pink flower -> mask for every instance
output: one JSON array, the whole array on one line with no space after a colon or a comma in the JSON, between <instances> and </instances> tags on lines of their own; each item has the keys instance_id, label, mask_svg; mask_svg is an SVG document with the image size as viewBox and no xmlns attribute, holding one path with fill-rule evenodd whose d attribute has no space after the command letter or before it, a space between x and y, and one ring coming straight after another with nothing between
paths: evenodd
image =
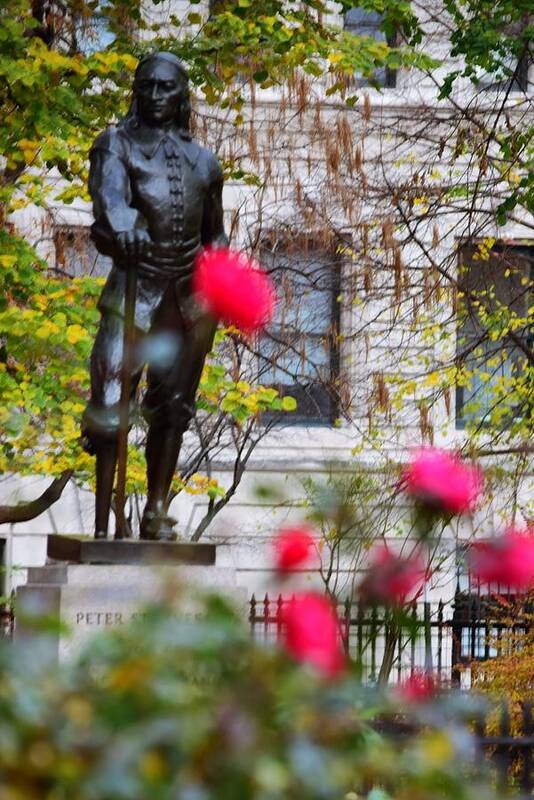
<instances>
[{"instance_id":1,"label":"pink flower","mask_svg":"<svg viewBox=\"0 0 534 800\"><path fill-rule=\"evenodd\" d=\"M338 620L334 605L324 596L313 593L304 593L297 596L284 607L282 617L285 624L284 637L285 647L288 653L297 661L310 664L323 676L329 678L336 676L343 670L345 660L340 641Z\"/></svg>"},{"instance_id":2,"label":"pink flower","mask_svg":"<svg viewBox=\"0 0 534 800\"><path fill-rule=\"evenodd\" d=\"M311 530L306 527L303 526L299 527L282 529L279 533L275 541L275 566L277 571L281 573L286 573L298 567L303 565L310 560L314 552L314 539Z\"/></svg>"},{"instance_id":3,"label":"pink flower","mask_svg":"<svg viewBox=\"0 0 534 800\"><path fill-rule=\"evenodd\" d=\"M523 531L510 528L501 536L490 541L475 543L472 547L469 554L469 563L472 574L482 583L494 583L519 589L525 589L534 584L534 528L529 527Z\"/></svg>"},{"instance_id":4,"label":"pink flower","mask_svg":"<svg viewBox=\"0 0 534 800\"><path fill-rule=\"evenodd\" d=\"M438 686L438 682L434 676L430 673L420 669L421 670L414 670L412 674L398 685L395 689L395 694L402 700L409 703L422 703L433 698L437 692Z\"/></svg>"},{"instance_id":5,"label":"pink flower","mask_svg":"<svg viewBox=\"0 0 534 800\"><path fill-rule=\"evenodd\" d=\"M359 595L366 601L372 603L401 605L413 599L420 592L427 577L424 563L418 554L408 559L401 557L390 551L387 547L383 546L375 550L366 576L359 587Z\"/></svg>"},{"instance_id":6,"label":"pink flower","mask_svg":"<svg viewBox=\"0 0 534 800\"><path fill-rule=\"evenodd\" d=\"M254 333L268 323L272 317L275 299L275 293L270 279L255 262L247 258L244 254L225 248L206 248L198 255L193 278L193 289L200 300L214 317L222 319L226 325L234 325L247 334Z\"/></svg>"},{"instance_id":7,"label":"pink flower","mask_svg":"<svg viewBox=\"0 0 534 800\"><path fill-rule=\"evenodd\" d=\"M453 514L461 514L472 510L482 489L482 474L480 469L463 463L457 456L446 451L433 448L422 448L412 462L403 469L403 483L408 494L428 505Z\"/></svg>"}]
</instances>

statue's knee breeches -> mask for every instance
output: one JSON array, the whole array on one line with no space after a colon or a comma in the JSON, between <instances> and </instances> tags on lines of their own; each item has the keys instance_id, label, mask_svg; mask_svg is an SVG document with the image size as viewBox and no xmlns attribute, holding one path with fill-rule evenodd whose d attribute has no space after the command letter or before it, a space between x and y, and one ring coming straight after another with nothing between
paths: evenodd
<instances>
[{"instance_id":1,"label":"statue's knee breeches","mask_svg":"<svg viewBox=\"0 0 534 800\"><path fill-rule=\"evenodd\" d=\"M82 418L82 432L83 448L91 454L95 454L99 448L117 442L120 428L120 404L99 405L89 402ZM132 427L135 417L135 404L130 401L128 428Z\"/></svg>"},{"instance_id":2,"label":"statue's knee breeches","mask_svg":"<svg viewBox=\"0 0 534 800\"><path fill-rule=\"evenodd\" d=\"M157 392L148 391L143 402L143 415L148 424L152 427L172 429L183 433L187 430L195 412L194 404L186 402L182 393L178 391L171 391L167 393L160 388Z\"/></svg>"},{"instance_id":3,"label":"statue's knee breeches","mask_svg":"<svg viewBox=\"0 0 534 800\"><path fill-rule=\"evenodd\" d=\"M122 318L112 314L104 314L102 318L91 356L90 370L91 374L91 396L82 420L82 434L85 440L84 446L87 451L92 452L102 443L107 444L117 440L120 426L120 404L123 367L123 350L124 328ZM130 369L130 395L129 426L133 425L135 410L135 395L143 366L134 359Z\"/></svg>"}]
</instances>

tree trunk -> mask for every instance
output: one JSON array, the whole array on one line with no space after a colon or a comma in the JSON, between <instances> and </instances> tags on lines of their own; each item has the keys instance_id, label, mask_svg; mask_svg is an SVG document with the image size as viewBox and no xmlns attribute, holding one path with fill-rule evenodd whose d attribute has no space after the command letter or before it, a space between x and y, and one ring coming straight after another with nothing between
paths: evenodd
<instances>
[{"instance_id":1,"label":"tree trunk","mask_svg":"<svg viewBox=\"0 0 534 800\"><path fill-rule=\"evenodd\" d=\"M394 621L386 624L384 639L384 653L378 677L378 682L381 686L387 684L395 661L395 657L400 631L398 624Z\"/></svg>"}]
</instances>

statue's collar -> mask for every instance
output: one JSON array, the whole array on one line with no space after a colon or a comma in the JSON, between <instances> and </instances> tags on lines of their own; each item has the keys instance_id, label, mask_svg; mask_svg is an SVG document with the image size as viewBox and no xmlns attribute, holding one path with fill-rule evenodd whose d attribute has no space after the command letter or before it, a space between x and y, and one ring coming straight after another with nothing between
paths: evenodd
<instances>
[{"instance_id":1,"label":"statue's collar","mask_svg":"<svg viewBox=\"0 0 534 800\"><path fill-rule=\"evenodd\" d=\"M193 168L196 166L200 153L200 147L192 138L188 132L174 127L168 130L159 130L146 126L134 119L128 119L122 127L122 129L127 135L139 148L148 159L153 158L158 150L161 144L167 139L174 143L185 156Z\"/></svg>"}]
</instances>

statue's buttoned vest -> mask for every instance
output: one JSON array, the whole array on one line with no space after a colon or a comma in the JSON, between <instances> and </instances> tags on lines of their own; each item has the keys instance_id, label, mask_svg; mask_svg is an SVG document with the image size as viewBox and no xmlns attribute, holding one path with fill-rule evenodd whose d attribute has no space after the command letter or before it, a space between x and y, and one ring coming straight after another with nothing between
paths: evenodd
<instances>
[{"instance_id":1,"label":"statue's buttoned vest","mask_svg":"<svg viewBox=\"0 0 534 800\"><path fill-rule=\"evenodd\" d=\"M98 169L113 169L113 160L118 158L128 177L128 197L124 199L128 210L139 212L140 224L148 229L153 245L150 252L137 262L138 279L136 309L136 324L139 329L148 331L170 282L176 291L184 319L197 317L198 309L190 297L190 282L195 258L201 247L201 235L205 201L214 182L223 178L216 156L175 131L157 135L130 120L118 128L109 130L95 142L92 153L92 169L96 177ZM118 263L113 267L99 302L99 310L124 314L125 265ZM98 198L93 196L97 216L93 231L96 240L110 235L109 227L113 224L112 212L98 217Z\"/></svg>"}]
</instances>

